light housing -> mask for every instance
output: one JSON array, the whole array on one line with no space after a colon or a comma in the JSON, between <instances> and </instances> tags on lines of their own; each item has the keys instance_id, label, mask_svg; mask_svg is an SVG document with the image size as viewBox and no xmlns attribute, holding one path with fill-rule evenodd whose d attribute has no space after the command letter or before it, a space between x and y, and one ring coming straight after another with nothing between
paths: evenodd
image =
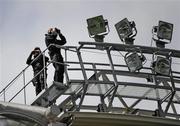
<instances>
[{"instance_id":1,"label":"light housing","mask_svg":"<svg viewBox=\"0 0 180 126\"><path fill-rule=\"evenodd\" d=\"M165 46L165 44L169 44L170 43L172 39L173 29L173 24L167 22L161 21L160 20L158 26L154 26L153 29L153 39L156 43L156 46L159 47L164 48Z\"/></svg>"},{"instance_id":2,"label":"light housing","mask_svg":"<svg viewBox=\"0 0 180 126\"><path fill-rule=\"evenodd\" d=\"M88 28L87 26L89 34L89 36L92 38L94 38L97 34L98 36L107 34L109 31L108 22L106 19L105 21L102 15L99 15L101 16L97 16L92 18L87 19Z\"/></svg>"},{"instance_id":3,"label":"light housing","mask_svg":"<svg viewBox=\"0 0 180 126\"><path fill-rule=\"evenodd\" d=\"M138 54L137 52L130 52L132 53L127 53L125 56L125 61L127 65L130 72L136 72L138 69L138 71L143 67L143 63L146 59L144 55L143 54L139 55Z\"/></svg>"},{"instance_id":4,"label":"light housing","mask_svg":"<svg viewBox=\"0 0 180 126\"><path fill-rule=\"evenodd\" d=\"M159 21L159 23L157 33L157 37L160 39L165 39L170 41L168 42L171 42L173 30L173 24L162 21Z\"/></svg>"},{"instance_id":5,"label":"light housing","mask_svg":"<svg viewBox=\"0 0 180 126\"><path fill-rule=\"evenodd\" d=\"M170 75L171 67L171 63L169 59L161 56L157 56L157 59L154 63L154 70L157 74L166 75Z\"/></svg>"},{"instance_id":6,"label":"light housing","mask_svg":"<svg viewBox=\"0 0 180 126\"><path fill-rule=\"evenodd\" d=\"M121 41L126 43L127 44L133 44L134 39L132 38L136 36L137 32L135 25L135 22L134 21L130 22L129 22L127 18L124 18L124 19L115 24L115 27L116 29L120 39L121 39Z\"/></svg>"}]
</instances>

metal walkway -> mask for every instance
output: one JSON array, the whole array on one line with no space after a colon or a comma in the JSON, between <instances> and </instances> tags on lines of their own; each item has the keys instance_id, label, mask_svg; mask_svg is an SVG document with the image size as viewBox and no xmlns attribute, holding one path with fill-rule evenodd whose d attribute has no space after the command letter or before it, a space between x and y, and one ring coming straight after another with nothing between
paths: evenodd
<instances>
[{"instance_id":1,"label":"metal walkway","mask_svg":"<svg viewBox=\"0 0 180 126\"><path fill-rule=\"evenodd\" d=\"M48 83L48 87L44 90L31 102L27 101L32 97L32 92L28 93L29 89L32 85L32 78L28 80L28 76L29 66L27 67L4 88L0 93L0 98L5 101L12 102L18 101L22 103L37 106L47 107L56 104L61 111L61 114L69 112L78 112L87 111L109 113L115 113L135 115L147 115L153 117L171 118L179 120L180 116L180 71L178 71L176 62L180 62L180 51L176 50L134 45L129 45L109 43L87 42L79 42L80 46L79 47L69 46L57 46L64 52L65 62L65 82L64 84L52 82ZM172 62L170 75L161 75L154 73L154 72L151 66L152 58L154 54L165 56L170 55ZM143 53L148 60L141 70L134 72L130 72L124 60L123 54L124 55L135 50L140 52L137 53ZM11 96L10 97L8 91L11 91L14 86L20 90ZM51 69L52 63L51 61L47 66L48 70ZM42 52L42 54L47 54L47 49ZM20 88L16 85L20 85L21 82L21 86Z\"/></svg>"}]
</instances>

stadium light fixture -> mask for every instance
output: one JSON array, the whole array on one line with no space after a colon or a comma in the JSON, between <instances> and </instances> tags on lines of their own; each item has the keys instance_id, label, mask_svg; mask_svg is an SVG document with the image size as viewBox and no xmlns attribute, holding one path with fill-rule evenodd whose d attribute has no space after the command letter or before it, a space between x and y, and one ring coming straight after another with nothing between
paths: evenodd
<instances>
[{"instance_id":1,"label":"stadium light fixture","mask_svg":"<svg viewBox=\"0 0 180 126\"><path fill-rule=\"evenodd\" d=\"M168 75L166 76L170 75L171 67L171 63L170 59L169 59L166 57L161 56L157 56L156 61L153 62L153 65L152 65L156 74L164 75Z\"/></svg>"},{"instance_id":2,"label":"stadium light fixture","mask_svg":"<svg viewBox=\"0 0 180 126\"><path fill-rule=\"evenodd\" d=\"M167 22L161 21L160 20L158 26L154 26L153 29L153 39L156 43L156 46L162 48L166 47L165 46L165 44L169 44L170 43L172 39L173 29L173 24Z\"/></svg>"},{"instance_id":3,"label":"stadium light fixture","mask_svg":"<svg viewBox=\"0 0 180 126\"><path fill-rule=\"evenodd\" d=\"M132 44L134 43L134 39L135 38L132 38L136 36L137 32L136 26L134 21L130 22L129 22L127 18L124 18L124 19L115 24L115 27L120 38L122 42L125 42L125 44Z\"/></svg>"},{"instance_id":4,"label":"stadium light fixture","mask_svg":"<svg viewBox=\"0 0 180 126\"><path fill-rule=\"evenodd\" d=\"M142 63L146 61L146 60L145 56L141 53L141 54L136 53L138 52L129 52L125 55L124 59L125 57L125 61L130 72L134 72L139 71L142 67L143 69L143 64L145 63Z\"/></svg>"},{"instance_id":5,"label":"stadium light fixture","mask_svg":"<svg viewBox=\"0 0 180 126\"><path fill-rule=\"evenodd\" d=\"M101 16L97 16L92 18L87 19L88 29L89 35L90 37L95 39L96 42L103 42L104 40L104 36L108 34L109 33L109 29L108 22L106 19L105 21L102 15L99 15Z\"/></svg>"}]
</instances>

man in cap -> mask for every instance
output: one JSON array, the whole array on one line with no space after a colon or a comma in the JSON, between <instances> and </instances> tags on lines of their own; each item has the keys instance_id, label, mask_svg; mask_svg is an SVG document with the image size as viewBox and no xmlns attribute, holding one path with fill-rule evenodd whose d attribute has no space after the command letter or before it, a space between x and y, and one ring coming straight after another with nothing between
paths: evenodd
<instances>
[{"instance_id":1,"label":"man in cap","mask_svg":"<svg viewBox=\"0 0 180 126\"><path fill-rule=\"evenodd\" d=\"M32 82L35 87L36 93L37 96L45 87L47 75L47 68L45 68L44 67L45 67L47 63L49 60L49 58L45 56L41 53L41 51L39 47L35 47L33 51L32 51L27 59L26 64L31 65L33 69L34 73L34 80L33 78ZM43 71L43 68L44 68L45 69ZM45 73L44 71L45 70Z\"/></svg>"},{"instance_id":2,"label":"man in cap","mask_svg":"<svg viewBox=\"0 0 180 126\"><path fill-rule=\"evenodd\" d=\"M45 34L45 43L48 48L50 57L53 62L53 65L55 69L54 77L54 81L56 82L60 82L63 83L64 73L64 69L63 58L61 54L60 48L56 47L58 46L54 46L56 45L60 45L60 46L65 44L66 43L66 39L62 33L61 33L59 29L55 28L51 28L49 29L47 34ZM56 44L55 45L52 46L49 45L51 44ZM58 35L60 39L57 39Z\"/></svg>"}]
</instances>

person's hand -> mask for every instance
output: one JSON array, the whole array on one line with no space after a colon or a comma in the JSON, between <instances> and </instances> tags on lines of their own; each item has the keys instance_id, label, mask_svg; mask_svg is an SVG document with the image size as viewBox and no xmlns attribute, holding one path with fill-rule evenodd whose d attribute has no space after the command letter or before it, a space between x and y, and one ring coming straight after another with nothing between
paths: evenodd
<instances>
[{"instance_id":1,"label":"person's hand","mask_svg":"<svg viewBox=\"0 0 180 126\"><path fill-rule=\"evenodd\" d=\"M31 51L31 55L34 55L35 51L33 51L35 50Z\"/></svg>"},{"instance_id":2,"label":"person's hand","mask_svg":"<svg viewBox=\"0 0 180 126\"><path fill-rule=\"evenodd\" d=\"M61 33L60 29L59 29L55 27L56 32L59 34L61 34Z\"/></svg>"},{"instance_id":3,"label":"person's hand","mask_svg":"<svg viewBox=\"0 0 180 126\"><path fill-rule=\"evenodd\" d=\"M36 52L36 50L34 50L30 52L32 53L30 54L34 55Z\"/></svg>"}]
</instances>

